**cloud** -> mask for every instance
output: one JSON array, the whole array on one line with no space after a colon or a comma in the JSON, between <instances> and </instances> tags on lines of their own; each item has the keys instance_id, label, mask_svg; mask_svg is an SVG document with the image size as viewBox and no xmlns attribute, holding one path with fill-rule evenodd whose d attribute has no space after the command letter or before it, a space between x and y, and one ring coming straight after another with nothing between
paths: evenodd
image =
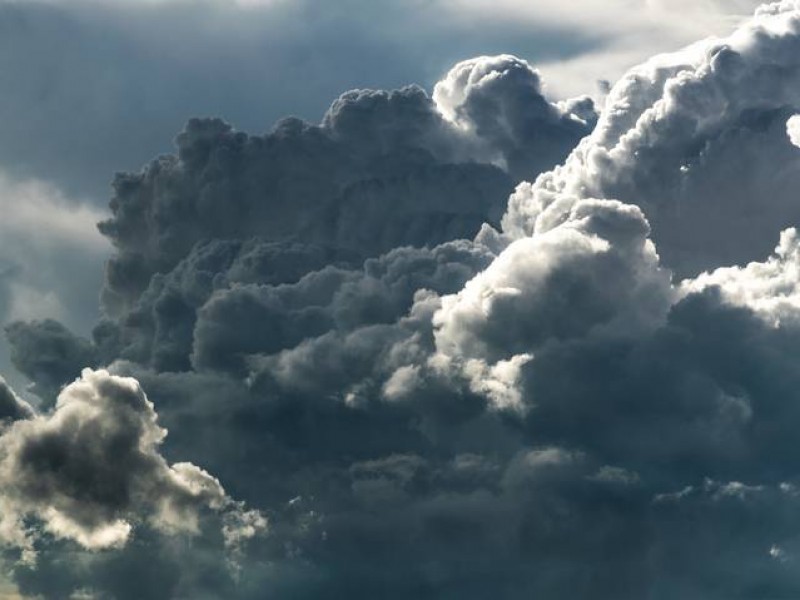
<instances>
[{"instance_id":1,"label":"cloud","mask_svg":"<svg viewBox=\"0 0 800 600\"><path fill-rule=\"evenodd\" d=\"M111 363L115 373L135 375L159 398L160 413L173 433L165 449L187 449L194 458L211 422L228 423L217 432L218 446L201 457L231 475L232 458L246 448L269 455L273 469L261 482L247 477L249 458L231 480L261 507L283 497L303 478L287 477L285 467L341 452L343 443L366 460L375 448L387 452L398 440L402 449L415 451L422 442L419 434L396 425L414 417L408 408L377 407L371 395L410 356L428 353L436 294L454 293L486 266L506 241L483 221L497 222L514 179L506 170L511 156L520 171L555 164L591 126L595 117L590 100L561 106L544 99L534 69L514 57L480 60L483 76L498 83L464 95L465 119L523 123L535 135L496 138L444 118L437 103L417 86L394 91L355 91L340 96L318 126L290 118L262 137L237 132L221 120L192 120L177 139L178 155L159 158L141 172L117 177L111 218L100 225L116 249L108 265L103 320L86 341L53 320L14 323L7 328L15 363L35 384L31 390L47 402L59 394L53 420L71 386L60 391L84 366ZM139 513L159 510L130 502L86 525L74 515L49 527L59 535L92 546L122 545ZM252 577L244 544L262 524L260 515L236 506L222 527L242 578ZM283 560L285 550L302 541L299 528L314 512L283 511L285 534L260 546L271 558ZM363 402L369 403L377 439L365 445L356 433L365 425L352 410ZM326 430L334 422L339 433L325 443L311 443L314 436L293 405ZM265 437L239 431L247 412L253 423L284 423L283 429ZM414 382L396 377L385 395L402 401ZM373 358L404 339L408 349L392 349L380 370L373 372ZM448 398L429 419L438 428L453 410ZM63 593L33 584L19 568L16 577L34 593ZM107 562L91 559L96 586ZM58 546L40 551L42 564L50 565ZM135 560L137 549L129 544L119 551ZM177 559L180 573L193 572L193 565ZM330 392L341 396L341 405L329 405ZM312 488L327 477L314 473ZM461 239L480 232L481 242ZM222 414L220 397L230 404ZM498 380L507 376L497 367Z\"/></svg>"},{"instance_id":2,"label":"cloud","mask_svg":"<svg viewBox=\"0 0 800 600\"><path fill-rule=\"evenodd\" d=\"M19 547L23 552L23 560L34 560L34 542L41 533L27 523L26 518L33 517L42 524L42 531L61 539L73 540L84 548L95 550L124 546L132 534L134 524L144 523L166 533L199 534L201 511L208 509L216 511L241 510L226 494L217 479L193 464L184 462L169 465L157 450L167 433L158 424L154 408L135 380L86 369L80 378L62 391L51 414L35 415L24 411L0 436L0 478L3 482L1 531L3 542ZM266 525L264 521L243 515L226 524L226 537L236 544L240 535L252 536Z\"/></svg>"},{"instance_id":3,"label":"cloud","mask_svg":"<svg viewBox=\"0 0 800 600\"><path fill-rule=\"evenodd\" d=\"M422 289L443 293L458 289L492 259L491 253L485 248L457 240L431 249L401 248L379 258L366 261L361 271L329 268L309 273L296 283L275 286L255 285L239 285L213 294L198 313L192 341L192 361L196 369L245 368L247 355L268 354L292 348L307 338L312 338L333 330L344 332L374 324L393 323L410 309L417 290Z\"/></svg>"},{"instance_id":4,"label":"cloud","mask_svg":"<svg viewBox=\"0 0 800 600\"><path fill-rule=\"evenodd\" d=\"M488 147L486 151L491 160L499 162L520 180L551 167L550 157L568 152L574 144L573 139L582 137L593 127L597 117L590 97L577 98L559 105L550 102L544 97L539 74L526 62L513 56L504 55L492 57L481 57L462 62L454 66L434 88L433 99L439 111L460 129L473 134ZM492 153L500 151L500 156L492 157Z\"/></svg>"},{"instance_id":5,"label":"cloud","mask_svg":"<svg viewBox=\"0 0 800 600\"><path fill-rule=\"evenodd\" d=\"M596 329L606 329L620 334L660 324L670 303L669 273L660 270L654 246L647 238L649 229L642 213L635 207L607 201L585 201L576 204L566 223L543 234L518 240L509 245L489 267L473 279L456 295L444 298L442 308L434 317L437 347L448 355L496 360L535 349L546 340L588 336Z\"/></svg>"},{"instance_id":6,"label":"cloud","mask_svg":"<svg viewBox=\"0 0 800 600\"><path fill-rule=\"evenodd\" d=\"M509 55L459 62L430 95L417 87L341 95L318 126L290 119L262 137L238 132L220 120L192 120L177 140L178 151L117 180L111 218L100 227L116 246L107 273L105 316L88 342L49 322L11 326L19 356L40 389L55 389L83 362L110 363L109 371L90 371L62 392L52 414L23 414L0 434L0 473L9 464L11 515L35 517L52 536L89 547L127 544L115 551L64 561L65 540L34 539L44 577L18 565L13 574L26 594L57 598L81 589L120 598L133 573L153 597L455 597L717 598L794 595L800 583L792 562L798 550L797 354L800 349L800 265L793 197L797 150L787 138L787 119L796 113L800 11L794 3L767 6L729 38L708 40L636 67L611 88L604 111L589 137L589 103L548 101L535 68ZM500 222L495 192L568 151L549 137L552 131L577 145L564 163L517 187ZM194 544L182 553L170 546L176 524L194 524ZM208 466L244 504L232 501L216 479L193 464ZM235 575L220 570L226 539ZM26 531L9 527L9 535L25 549ZM65 467L51 468L50 439ZM122 435L121 454L106 445ZM147 575L141 564L163 566Z\"/></svg>"},{"instance_id":7,"label":"cloud","mask_svg":"<svg viewBox=\"0 0 800 600\"><path fill-rule=\"evenodd\" d=\"M404 245L423 246L474 236L485 221L496 222L513 182L557 163L580 138L590 131L596 117L591 101L586 99L555 106L542 95L537 73L525 62L508 56L457 65L431 98L416 85L389 92L364 90L348 92L333 103L319 126L291 118L278 123L274 131L261 137L240 133L219 119L191 120L176 140L178 154L161 157L140 172L117 176L111 205L112 216L99 226L118 251L109 262L104 293L105 309L113 316L132 307L155 273L171 271L200 240L259 237L266 242L296 241L335 249L362 260ZM483 82L457 92L466 72L478 68ZM493 123L502 123L508 133L498 136ZM460 115L455 123L442 113Z\"/></svg>"},{"instance_id":8,"label":"cloud","mask_svg":"<svg viewBox=\"0 0 800 600\"><path fill-rule=\"evenodd\" d=\"M676 53L657 56L626 74L611 90L602 116L593 134L578 146L562 167L557 168L533 184L521 186L511 200L503 229L515 236L548 229L562 220L573 198L601 197L614 198L641 205L653 228L653 236L666 265L684 277L722 264L741 263L766 257L776 232L794 223L797 217L791 192L798 174L798 154L786 137L786 120L798 102L796 85L798 22L789 5L782 13L757 16L727 38L705 40Z\"/></svg>"},{"instance_id":9,"label":"cloud","mask_svg":"<svg viewBox=\"0 0 800 600\"><path fill-rule=\"evenodd\" d=\"M659 257L659 229L649 238L649 196L628 191L641 206L591 198L595 189L649 190L662 175L654 170L663 160L681 165L694 156L691 144L671 135L702 100L717 98L704 87L694 95L680 96L682 80L677 77L663 103L661 84L618 89L620 110L607 120L619 128L611 138L642 152L619 153L620 177L613 167L594 173L576 160L518 191L514 201L541 220L502 248L494 262L454 294L418 294L409 314L393 324L364 325L345 333L330 331L257 360L256 392L301 412L308 429L292 419L292 432L318 433L317 470L345 454L353 480L338 493L304 501L326 517L296 542L326 576L325 583L338 591L394 589L398 595L482 597L487 589L512 589L554 597L584 589L599 597L640 597L649 593L720 599L753 587L792 591L798 583L769 550L796 537L792 489L796 456L790 449L796 379L790 358L797 346L794 233L785 233L776 256L761 263L719 270L675 286ZM331 437L323 440L313 415L340 409L337 401L380 428L379 413L396 411L387 428L421 436L397 437L388 451ZM790 37L795 12L741 30L745 37L763 26ZM783 115L762 139L784 144L780 157L791 162ZM738 109L731 109L735 141L755 145ZM596 131L576 152L600 160L604 151ZM389 552L411 557L411 567L381 567ZM698 178L716 175L714 161L690 163ZM701 539L693 525L702 516L714 524L711 538ZM765 164L736 171L739 183L760 176ZM786 38L753 34L756 41L781 47ZM743 62L774 53L756 43ZM747 87L744 102L763 103L760 91ZM373 449L368 458L351 463L354 449ZM762 510L778 517L759 530ZM710 129L725 128L709 107ZM672 57L664 57L664 81L670 80ZM376 560L364 566L364 544ZM513 556L502 555L501 543L514 547ZM473 559L468 548L476 548L484 562ZM309 486L315 477L308 471L301 481ZM459 480L457 464L471 474ZM742 218L732 199L732 218ZM506 233L516 234L508 217Z\"/></svg>"},{"instance_id":10,"label":"cloud","mask_svg":"<svg viewBox=\"0 0 800 600\"><path fill-rule=\"evenodd\" d=\"M704 273L694 279L685 281L683 287L685 293L695 293L710 289L716 289L728 303L749 308L773 326L787 325L794 326L800 307L800 299L797 287L798 282L796 270L799 262L799 245L797 229L791 228L781 232L780 241L772 256L762 263L751 263L744 267L722 267L710 272Z\"/></svg>"}]
</instances>

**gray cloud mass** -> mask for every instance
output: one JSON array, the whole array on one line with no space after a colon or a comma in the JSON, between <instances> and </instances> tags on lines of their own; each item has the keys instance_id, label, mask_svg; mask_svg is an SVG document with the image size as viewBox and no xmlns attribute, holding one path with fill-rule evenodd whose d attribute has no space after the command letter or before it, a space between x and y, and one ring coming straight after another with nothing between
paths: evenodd
<instances>
[{"instance_id":1,"label":"gray cloud mass","mask_svg":"<svg viewBox=\"0 0 800 600\"><path fill-rule=\"evenodd\" d=\"M287 118L265 135L244 134L220 119L192 119L176 139L177 150L115 180L110 217L99 226L114 248L106 268L100 319L88 340L54 320L18 321L6 328L15 363L40 401L34 408L0 383L0 534L10 575L23 596L47 598L522 598L671 599L790 598L800 593L800 454L797 449L800 331L800 247L795 193L800 151L791 141L800 104L800 4L786 1L766 5L727 38L711 38L633 68L612 86L599 115L589 99L549 100L537 70L512 55L483 56L456 64L433 89L355 90L337 98L318 125Z\"/></svg>"}]
</instances>

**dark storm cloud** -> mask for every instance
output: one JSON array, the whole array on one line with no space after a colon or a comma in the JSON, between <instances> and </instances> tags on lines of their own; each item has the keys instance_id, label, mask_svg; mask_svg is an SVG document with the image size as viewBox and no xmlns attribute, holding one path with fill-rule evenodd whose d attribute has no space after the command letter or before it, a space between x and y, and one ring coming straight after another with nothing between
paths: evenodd
<instances>
[{"instance_id":1,"label":"dark storm cloud","mask_svg":"<svg viewBox=\"0 0 800 600\"><path fill-rule=\"evenodd\" d=\"M293 284L307 273L351 257L350 253L337 251L331 248L294 242L265 242L254 238L244 242L233 240L198 243L186 257L168 274L155 276L133 309L119 323L109 320L102 323L95 329L94 336L102 355L108 360L120 356L145 364L151 364L160 370L181 370L189 367L197 311L204 306L215 291L236 284Z\"/></svg>"},{"instance_id":2,"label":"dark storm cloud","mask_svg":"<svg viewBox=\"0 0 800 600\"><path fill-rule=\"evenodd\" d=\"M408 356L398 350L374 373L371 360L408 337L408 352L420 354L431 351L430 305L407 312L424 298L454 292L489 264L504 239L482 223L498 221L513 181L506 169L513 153L518 169L555 164L592 125L595 117L588 99L561 106L543 99L537 73L519 58L479 58L458 69L478 71L483 82L450 81L449 110L461 111L457 123L442 116L441 108L421 89L347 92L334 103L318 127L295 119L282 121L265 137L239 133L220 120L192 120L177 139L178 155L159 158L140 173L118 176L110 219L100 226L118 251L108 265L105 306L109 316L95 328L92 342L79 338L55 321L17 322L7 328L15 363L34 383L33 391L49 402L85 366L125 359L113 368L143 380L180 432L166 447L198 454L198 441L212 435L218 440L204 464L229 470L238 459L234 485L263 506L267 497L284 505L301 488L315 489L349 466L349 460L318 470L314 461L343 452L367 460L398 448L421 453L430 443L409 425L418 418L414 409L376 404L370 396L400 397L408 378L381 381ZM129 539L128 528L102 515L137 510L126 506L93 508L87 500L86 509L103 523L85 523L73 513L63 534L88 546L118 546ZM239 549L262 526L257 513L237 509L226 517L227 544L247 579L246 558ZM309 514L288 511L284 534L260 551L283 560L285 550L302 541ZM543 137L491 138L476 122L491 119L540 125ZM464 412L445 395L424 426L447 430L446 419ZM32 514L40 517L60 501L72 476L55 482ZM252 451L275 465L259 481L249 478ZM158 476L123 467L118 475L146 487ZM106 561L92 561L95 575L88 589L99 582ZM252 364L260 370L249 385L230 376L246 376ZM50 594L46 585L32 587L23 570L18 572L27 589ZM312 441L323 428L339 432L322 443ZM265 431L282 422L278 431L252 437L240 428ZM308 483L285 468L291 465L303 472L311 465ZM305 384L298 386L292 373L308 368ZM481 413L477 397L468 403L467 414ZM363 401L372 406L365 416L352 411ZM374 428L373 441L364 443L362 428ZM482 242L463 240L480 232ZM267 368L277 360L281 374ZM135 561L136 547L124 550ZM564 142L551 143L558 130ZM341 399L331 405L331 391Z\"/></svg>"},{"instance_id":3,"label":"dark storm cloud","mask_svg":"<svg viewBox=\"0 0 800 600\"><path fill-rule=\"evenodd\" d=\"M115 194L111 202L112 217L99 227L118 249L107 268L106 307L112 315L129 308L146 287L154 273L171 271L199 240L260 237L266 241L295 241L333 247L363 259L403 245L424 246L475 235L485 221L497 222L512 184L520 177L490 163L514 163L514 169L529 174L558 162L579 139L590 131L596 117L588 98L565 105L554 104L541 95L538 73L525 62L510 56L480 58L456 66L439 86L433 99L417 86L393 91L359 91L346 93L334 102L318 127L293 118L281 121L269 135L253 136L235 131L221 120L192 120L177 138L178 154L158 158L141 172L119 175L114 184ZM485 121L502 121L512 128L524 123L528 135L497 137L486 130Z\"/></svg>"},{"instance_id":4,"label":"dark storm cloud","mask_svg":"<svg viewBox=\"0 0 800 600\"><path fill-rule=\"evenodd\" d=\"M241 285L215 293L199 312L194 331L192 357L194 366L200 369L245 368L243 360L249 355L271 353L296 346L304 339L317 336L332 330L350 331L366 324L393 323L410 309L416 290L426 289L441 293L456 291L491 261L492 255L487 249L461 241L444 244L431 250L407 248L397 249L379 258L366 261L362 271L349 271L330 267L307 275L297 283L276 286Z\"/></svg>"},{"instance_id":5,"label":"dark storm cloud","mask_svg":"<svg viewBox=\"0 0 800 600\"><path fill-rule=\"evenodd\" d=\"M436 350L429 336L430 316L419 318L425 300L418 298L416 326L407 318L393 327L364 327L344 336L328 334L262 361L263 395L290 400L303 417L264 428L318 445L319 459L307 463L296 489L305 491L297 503L319 517L291 532L304 554L324 574L318 588L309 577L306 593L394 590L397 597L484 597L488 589L501 590L509 597L569 597L576 589L607 598L667 597L724 598L744 589L794 590L799 583L781 553L790 552L797 534L796 455L793 448L797 379L794 365L800 329L785 316L777 329L770 314L756 303L739 305L711 289L693 292L667 309L671 294L655 264L628 270L631 283L607 282L615 294L624 288L647 290L644 298L665 295L643 323L624 330L605 314L564 331L551 326L556 315L531 313L531 324L492 341L513 356L526 333L532 340L523 350L534 354L504 381L481 346L463 345L457 362L471 389L500 410L483 411L467 391L446 383L453 367L428 358ZM310 417L343 402L369 420L391 407L396 413L380 440L392 433L390 450L319 433L321 425ZM536 291L553 302L566 296L561 281L578 283L576 298L601 294L603 279L577 265L570 253L555 253L558 274ZM630 303L612 302L623 317L640 319L641 298L634 294ZM746 271L737 280L741 287L758 292L765 283ZM404 367L404 394L380 394ZM341 477L329 473L338 455L348 465L348 478L334 487ZM488 311L489 323L508 328L508 313ZM354 449L372 450L371 458L351 462ZM531 269L511 261L516 274L527 279ZM522 409L504 401L514 389ZM341 398L320 399L330 390L341 390ZM510 294L512 281L504 280L499 288ZM717 575L709 582L699 564ZM582 280L601 288L586 292ZM379 421L361 430L375 433ZM699 518L710 521L698 531Z\"/></svg>"},{"instance_id":6,"label":"dark storm cloud","mask_svg":"<svg viewBox=\"0 0 800 600\"><path fill-rule=\"evenodd\" d=\"M487 23L476 31L472 18L453 20L453 8L439 3L365 2L332 3L316 0L268 3L259 7L244 7L228 1L181 2L26 1L0 1L0 171L1 204L17 210L27 205L45 221L55 208L64 213L59 221L85 225L80 236L65 240L44 233L41 223L17 222L3 229L0 293L0 313L3 324L12 319L58 318L86 336L97 317L95 298L102 274L100 267L107 250L89 231L89 221L101 220L114 171L136 169L156 153L169 151L172 137L192 115L219 115L246 131L263 132L282 116L295 113L316 122L334 96L351 87L394 87L416 81L430 88L454 61L483 52L513 51L536 58L570 56L603 43L599 36L579 31L565 37L558 25ZM407 190L435 197L424 182L387 181L403 199ZM353 211L365 210L380 191L368 186L354 191ZM6 180L37 186L36 194L49 201L30 204ZM456 185L471 186L475 180L452 169L448 175ZM6 346L0 346L0 365L11 372ZM416 219L416 240L424 239L424 226ZM79 218L89 205L96 208L87 221ZM360 231L362 237L384 233ZM375 24L380 23L381 36L375 36ZM48 237L59 239L60 243L42 242ZM411 31L416 43L406 43Z\"/></svg>"},{"instance_id":7,"label":"dark storm cloud","mask_svg":"<svg viewBox=\"0 0 800 600\"><path fill-rule=\"evenodd\" d=\"M789 194L769 172L790 175L799 152L786 135L796 92L800 5L784 3L767 8L727 40L711 40L636 68L614 87L596 129L562 165L517 188L499 231L480 222L495 222L496 199L476 182L515 180L516 164L543 165L557 154L593 120L584 101L556 104L543 99L538 74L513 56L483 57L457 65L429 97L417 87L393 92L351 92L338 99L319 126L284 120L267 136L247 136L216 120L192 121L178 139L178 152L117 180L112 219L101 226L117 246L107 273L106 316L89 344L48 323L13 326L30 372L52 389L78 365L46 350L52 343L112 365L63 390L54 413L18 420L0 435L0 462L12 483L0 495L13 517L36 516L55 534L92 547L96 540L129 541L114 553L83 555L78 565L63 559L63 542L37 544L44 576L38 582L29 567L14 567L24 591L55 599L76 591L125 598L108 573L138 574L154 597L610 598L676 598L787 597L800 590L796 431L800 337L800 245L795 229L785 229L772 256L743 267L720 266L759 253L761 241L726 247L725 238L751 222L754 237L765 227L774 245L780 229L795 223ZM152 509L152 502L180 503L164 480L183 482L197 493L188 504L200 523L192 548L181 556L169 544L170 516ZM131 493L112 495L70 472L104 473L108 439L132 423L137 434L125 437L120 470L107 478ZM223 488L198 467L170 465L173 456L208 468L239 499L269 515L269 534L260 536L266 517L228 499L230 517L214 515ZM152 548L171 569L142 575L140 558ZM142 439L162 439L144 388L171 436L145 446L147 469L140 466ZM156 519L142 535L127 534L116 523L141 520L144 513ZM97 412L88 411L78 390L103 384ZM57 470L30 458L50 455L50 436L66 467ZM690 272L705 264L715 269L679 283L669 268ZM9 526L6 542L27 549L25 533ZM681 230L678 207L706 228ZM226 534L232 571L220 572ZM709 206L725 208L712 220ZM207 579L197 574L210 561Z\"/></svg>"}]
</instances>

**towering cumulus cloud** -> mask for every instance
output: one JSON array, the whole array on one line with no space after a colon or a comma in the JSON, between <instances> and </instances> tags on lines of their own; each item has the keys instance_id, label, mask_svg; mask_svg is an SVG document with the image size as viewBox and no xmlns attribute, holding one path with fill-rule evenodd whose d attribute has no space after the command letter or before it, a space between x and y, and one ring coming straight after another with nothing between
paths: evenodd
<instances>
[{"instance_id":1,"label":"towering cumulus cloud","mask_svg":"<svg viewBox=\"0 0 800 600\"><path fill-rule=\"evenodd\" d=\"M800 451L795 440L800 418L800 258L799 149L794 145L800 102L800 4L784 2L764 6L728 38L705 41L634 68L613 87L599 118L589 100L548 101L537 72L515 56L481 57L458 64L432 90L354 91L336 100L319 126L287 119L265 136L248 136L217 120L192 120L177 140L178 152L116 179L110 217L99 226L116 248L107 267L102 318L89 341L51 320L13 324L7 330L17 368L30 378L39 402L35 409L0 385L0 530L12 575L22 594L47 598L524 598L673 599L786 598L800 595Z\"/></svg>"},{"instance_id":2,"label":"towering cumulus cloud","mask_svg":"<svg viewBox=\"0 0 800 600\"><path fill-rule=\"evenodd\" d=\"M521 186L513 197L503 223L508 232L521 236L548 229L561 222L576 199L589 197L616 198L642 207L653 227L655 239L665 263L682 276L727 263L765 258L777 231L799 220L795 194L800 176L800 159L786 135L786 121L800 101L800 41L791 3L770 5L728 38L707 40L675 53L658 56L625 74L609 94L603 116L594 132L582 142L564 163L535 183Z\"/></svg>"},{"instance_id":3,"label":"towering cumulus cloud","mask_svg":"<svg viewBox=\"0 0 800 600\"><path fill-rule=\"evenodd\" d=\"M297 241L322 247L318 252L339 253L357 260L405 245L423 246L474 235L484 221L499 222L510 186L536 169L550 168L561 160L578 140L589 132L597 117L589 99L577 99L561 107L542 97L538 74L525 62L509 56L477 59L460 64L437 87L433 99L417 86L389 92L364 90L347 92L334 102L318 126L293 119L281 120L267 136L246 136L219 120L192 120L177 138L178 155L158 159L140 173L117 177L111 218L100 226L118 249L109 266L105 298L108 308L127 305L145 289L153 273L169 271L201 240L257 237L270 242Z\"/></svg>"}]
</instances>

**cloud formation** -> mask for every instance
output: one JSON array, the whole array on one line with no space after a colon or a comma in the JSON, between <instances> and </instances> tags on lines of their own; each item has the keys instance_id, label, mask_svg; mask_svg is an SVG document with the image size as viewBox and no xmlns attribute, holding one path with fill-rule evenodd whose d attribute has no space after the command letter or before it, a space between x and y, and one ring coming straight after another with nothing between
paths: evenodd
<instances>
[{"instance_id":1,"label":"cloud formation","mask_svg":"<svg viewBox=\"0 0 800 600\"><path fill-rule=\"evenodd\" d=\"M513 183L556 164L592 128L597 117L590 99L583 98L560 106L542 96L538 74L530 65L513 57L480 58L457 65L437 87L432 99L417 86L389 92L364 90L348 92L333 103L319 126L292 119L279 122L272 133L259 137L237 132L220 120L191 120L176 141L178 154L159 158L140 172L117 176L111 203L112 217L99 226L117 249L108 265L103 305L112 317L131 309L156 273L170 272L200 242L210 239L258 239L264 242L295 242L323 247L317 251L354 263L404 245L425 246L476 235L484 222L497 223ZM498 136L494 123L502 123L507 133Z\"/></svg>"},{"instance_id":2,"label":"cloud formation","mask_svg":"<svg viewBox=\"0 0 800 600\"><path fill-rule=\"evenodd\" d=\"M193 464L185 462L169 465L158 451L167 431L158 425L154 407L135 380L86 369L78 380L63 389L52 413L36 415L7 390L4 395L7 404L15 404L15 410L5 410L13 420L0 435L0 478L4 485L0 497L0 533L2 540L23 550L22 561L34 560L36 540L42 531L61 539L73 540L90 551L126 545L134 526L142 523L171 534L198 534L202 510L242 511L225 493L218 480ZM226 524L226 535L233 543L243 526L247 527L245 535L255 535L266 523L245 515ZM27 520L31 516L39 522L31 527Z\"/></svg>"},{"instance_id":3,"label":"cloud formation","mask_svg":"<svg viewBox=\"0 0 800 600\"><path fill-rule=\"evenodd\" d=\"M154 597L560 598L675 598L788 597L800 591L797 452L800 327L800 260L794 194L799 152L787 135L800 105L800 5L786 1L767 6L728 38L707 40L636 67L612 87L598 123L587 100L558 103L545 98L537 71L512 56L482 57L457 64L429 95L420 88L345 93L317 125L287 119L264 137L237 132L221 120L194 120L177 139L178 151L116 181L111 218L100 226L116 247L107 271L103 319L88 341L49 321L12 325L9 332L17 360L42 396L54 395L84 362L110 365L61 390L53 411L38 416L5 393L12 420L0 437L10 540L32 550L20 521L32 515L53 535L90 548L126 545L112 552L84 554L79 568L62 560L63 546L36 538L43 578L20 566L13 574L26 593L56 598L82 590L112 597L126 597L109 572L136 573ZM175 553L166 534L187 525L198 541L185 554ZM143 575L138 563L146 551L157 551L171 572ZM518 185L502 218L502 194L527 171L532 181ZM218 569L226 542L237 568L225 575ZM196 462L218 475L244 504L239 504ZM146 524L149 533L133 535L130 524Z\"/></svg>"},{"instance_id":4,"label":"cloud formation","mask_svg":"<svg viewBox=\"0 0 800 600\"><path fill-rule=\"evenodd\" d=\"M641 206L652 225L654 238L665 263L683 277L720 265L766 258L776 232L798 221L793 192L798 175L798 155L786 136L786 121L798 103L797 74L797 21L792 16L792 5L763 11L727 38L704 40L674 54L658 56L628 72L611 90L596 130L576 148L564 164L532 184L520 187L512 199L502 225L508 233L521 236L548 229L564 219L573 198L614 198Z\"/></svg>"},{"instance_id":5,"label":"cloud formation","mask_svg":"<svg viewBox=\"0 0 800 600\"><path fill-rule=\"evenodd\" d=\"M505 56L480 58L456 66L447 79L454 95L460 74L475 69L484 81L449 98L447 110L459 112L458 123L443 115L446 110L417 86L391 92L355 91L340 96L317 127L295 119L282 121L267 136L247 136L219 120L192 120L177 139L178 155L159 158L140 173L121 175L116 179L111 218L100 225L117 250L108 265L103 307L107 316L95 329L92 341L80 338L54 320L12 323L7 329L14 364L35 383L31 389L47 405L55 401L54 423L72 386L59 390L86 366L115 362L115 372L135 374L159 398L163 416L183 430L165 447L186 448L195 457L207 425L220 418L220 398L230 403L226 429L218 430L219 452L204 453L205 465L231 467L231 453L247 452L234 484L264 508L264 493L275 499L297 494L283 467L340 451L348 432L364 427L350 412L379 386L385 398L400 397L416 372L385 382L371 372L374 355L404 336L430 334L430 310L411 307L422 298L455 292L488 265L505 240L483 222L498 223L506 196L521 173L554 165L593 125L596 115L588 98L559 106L543 98L538 74L524 60ZM42 519L54 504L67 503L57 524L45 523L53 535L76 540L87 548L119 546L130 537L129 523L144 511L153 513L150 528L167 529L157 507L131 499L99 510L60 491L73 476L67 473L32 514ZM161 482L188 476L208 482L194 505L220 510L223 492L183 463L170 467L155 458L158 469L121 468L119 478L151 499L166 494L165 504L175 504ZM241 548L265 523L259 512L245 511L225 496L227 543L246 564ZM303 406L312 422L338 422L342 432L325 445L310 444L299 455L295 445L311 434L291 405ZM281 558L314 510L294 515L287 509L286 534L263 550ZM254 422L283 422L287 432L253 438L237 430L248 412ZM272 472L261 481L249 480L250 451L271 453ZM376 407L381 432L395 430L396 410ZM312 401L311 390L339 394L345 402L338 406ZM509 122L506 136L492 137L490 121ZM285 391L266 403L263 395L272 380ZM18 580L37 593L59 593L34 584L18 571ZM403 363L402 352L383 365L384 376ZM366 460L371 453L354 438L346 444ZM347 354L330 364L329 343L340 353L342 342ZM399 432L391 437L412 441L418 434ZM295 372L311 369L300 387ZM529 135L514 135L516 126L527 126ZM70 447L58 445L53 454L71 453ZM74 512L84 507L96 522ZM103 559L91 560L96 569L105 569ZM464 240L481 231L482 242ZM414 414L402 408L401 422ZM297 440L285 436L297 427ZM219 591L232 584L223 577ZM46 550L40 562L50 565Z\"/></svg>"}]
</instances>

